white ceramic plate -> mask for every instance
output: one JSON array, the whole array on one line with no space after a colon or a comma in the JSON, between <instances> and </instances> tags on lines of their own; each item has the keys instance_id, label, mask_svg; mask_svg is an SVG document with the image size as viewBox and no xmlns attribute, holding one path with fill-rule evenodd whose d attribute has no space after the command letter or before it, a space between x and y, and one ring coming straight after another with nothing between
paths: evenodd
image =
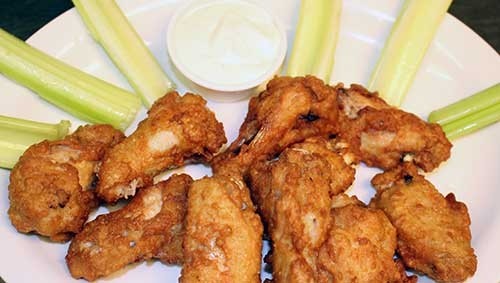
<instances>
[{"instance_id":1,"label":"white ceramic plate","mask_svg":"<svg viewBox=\"0 0 500 283\"><path fill-rule=\"evenodd\" d=\"M455 141L451 159L427 176L443 194L453 191L458 199L467 203L472 221L473 246L478 257L478 271L468 282L500 282L497 257L500 252L500 210L496 205L500 197L500 145L500 123ZM434 109L485 88L500 81L500 56L472 31L452 16L447 14L425 58L403 107L424 118ZM345 0L341 31L332 83L341 81L347 84L354 82L365 84L383 45L402 1L390 0ZM8 282L72 282L64 260L68 245L51 243L36 236L16 233L7 216L8 202L8 171L0 169L0 276ZM86 71L123 87L129 88L126 82L104 53L90 38L74 9L55 19L30 38L28 42L44 51ZM165 37L170 15L181 0L124 0L119 2L131 21L167 72L178 83L180 92L187 90L175 77L168 60L165 43ZM0 114L50 122L55 122L64 119L72 120L74 126L82 123L40 99L29 91L0 76ZM107 278L102 282L176 282L179 275L179 268L166 266L158 262L149 262L134 265ZM209 102L209 107L213 109L224 124L228 139L233 141L246 112L247 102L229 104ZM277 15L287 30L289 42L292 42L299 1L283 0L266 1L259 0ZM368 182L377 170L359 167L355 184L350 191L366 202L374 193ZM193 166L183 170L197 178L209 173L207 168ZM430 282L428 278L422 277L419 282ZM101 208L97 213L107 212L107 208ZM144 118L144 110L137 119Z\"/></svg>"}]
</instances>

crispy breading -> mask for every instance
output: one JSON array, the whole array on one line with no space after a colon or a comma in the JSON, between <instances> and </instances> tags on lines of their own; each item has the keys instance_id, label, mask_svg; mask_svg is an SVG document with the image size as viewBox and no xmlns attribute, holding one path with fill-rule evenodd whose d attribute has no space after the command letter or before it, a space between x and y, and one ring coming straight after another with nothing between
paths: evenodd
<instances>
[{"instance_id":1,"label":"crispy breading","mask_svg":"<svg viewBox=\"0 0 500 283\"><path fill-rule=\"evenodd\" d=\"M249 180L253 197L266 225L272 241L272 251L273 282L320 282L325 270L320 267L318 254L323 244L328 238L332 220L330 213L332 202L332 197L346 190L354 180L354 169L347 165L342 158L329 148L327 140L320 138L312 138L284 150L276 160L260 162L250 169Z\"/></svg>"},{"instance_id":2,"label":"crispy breading","mask_svg":"<svg viewBox=\"0 0 500 283\"><path fill-rule=\"evenodd\" d=\"M369 107L375 109L388 109L392 107L379 97L377 92L370 92L362 86L357 84L351 84L349 88L344 88L341 83L337 89L338 94L337 95L339 106L342 114L350 119L354 119L358 117L358 113L363 109Z\"/></svg>"},{"instance_id":3,"label":"crispy breading","mask_svg":"<svg viewBox=\"0 0 500 283\"><path fill-rule=\"evenodd\" d=\"M451 193L444 198L435 187L422 176L418 174L417 170L412 164L406 164L384 173L378 174L373 178L372 183L378 192L369 205L382 209L388 216L392 223L396 227L398 235L398 252L407 267L423 273L440 282L461 282L475 273L477 260L471 245L470 220L466 205L455 200L455 196Z\"/></svg>"},{"instance_id":4,"label":"crispy breading","mask_svg":"<svg viewBox=\"0 0 500 283\"><path fill-rule=\"evenodd\" d=\"M330 147L328 141L320 138L312 138L284 150L277 160L261 162L252 168L249 175L252 193L272 240L272 255L266 259L272 264L274 282L412 282L416 278L407 278L402 264L393 260L396 247L396 231L382 211L367 207L355 197L349 197L343 193L354 180L354 170Z\"/></svg>"},{"instance_id":5,"label":"crispy breading","mask_svg":"<svg viewBox=\"0 0 500 283\"><path fill-rule=\"evenodd\" d=\"M112 203L122 198L126 198L135 194L137 188L151 185L155 176L164 170L195 161L208 162L226 141L223 125L217 121L214 113L206 107L206 101L200 96L188 93L180 97L177 92L171 92L156 101L149 111L147 118L140 123L136 131L116 146L106 154L98 174L99 178L97 189L98 196L108 202Z\"/></svg>"},{"instance_id":6,"label":"crispy breading","mask_svg":"<svg viewBox=\"0 0 500 283\"><path fill-rule=\"evenodd\" d=\"M91 210L98 205L92 188L98 165L106 150L120 141L124 138L124 134L108 125L80 126L74 133L59 141L43 141L28 148L13 169L10 175L9 193L10 205L8 213L12 223L19 232L27 233L32 232L49 237L52 241L63 242L69 240L74 234L79 232L87 219Z\"/></svg>"},{"instance_id":7,"label":"crispy breading","mask_svg":"<svg viewBox=\"0 0 500 283\"><path fill-rule=\"evenodd\" d=\"M331 282L416 282L416 276L407 277L402 262L393 259L397 245L396 231L385 214L380 210L367 207L354 197L349 198L345 195L334 196L331 214L332 222L327 239L320 248L318 255L318 265L325 271L320 273L320 281Z\"/></svg>"},{"instance_id":8,"label":"crispy breading","mask_svg":"<svg viewBox=\"0 0 500 283\"><path fill-rule=\"evenodd\" d=\"M178 264L183 262L182 243L184 232L184 221L187 204L187 191L193 180L188 175L174 175L167 180L141 190L137 194L127 205L116 211L99 216L94 220L86 224L81 232L75 236L69 248L66 260L69 269L73 278L82 278L91 281L119 270L127 265L138 261L155 258L170 264Z\"/></svg>"},{"instance_id":9,"label":"crispy breading","mask_svg":"<svg viewBox=\"0 0 500 283\"><path fill-rule=\"evenodd\" d=\"M232 172L226 174L245 175L249 166L258 160L273 158L289 145L302 141L309 137L316 136L322 136L327 137L338 132L338 109L335 88L325 85L321 80L311 76L304 77L276 77L269 82L265 91L250 100L246 118L240 128L239 135L224 153L217 156L212 163L215 172Z\"/></svg>"},{"instance_id":10,"label":"crispy breading","mask_svg":"<svg viewBox=\"0 0 500 283\"><path fill-rule=\"evenodd\" d=\"M344 192L354 181L355 170L346 164L342 158L332 150L328 148L328 142L322 138L310 138L303 142L294 145L284 150L277 159L270 161L263 161L256 164L250 169L249 180L253 198L265 221L273 228L273 222L280 213L284 213L287 221L298 221L293 226L298 232L306 227L314 227L321 228L323 223L327 226L327 220L322 221L329 210L332 196ZM311 219L315 224L300 223L303 215L311 213ZM280 208L290 210L289 212L275 211ZM311 231L307 234L319 234Z\"/></svg>"},{"instance_id":11,"label":"crispy breading","mask_svg":"<svg viewBox=\"0 0 500 283\"><path fill-rule=\"evenodd\" d=\"M438 124L427 123L415 115L387 105L376 93L370 93L360 85L351 85L350 89L338 88L339 105L342 110L340 117L341 124L340 139L349 144L349 150L353 152L357 160L361 160L368 165L385 169L393 168L405 160L410 160L427 172L434 170L441 163L450 157L451 144Z\"/></svg>"},{"instance_id":12,"label":"crispy breading","mask_svg":"<svg viewBox=\"0 0 500 283\"><path fill-rule=\"evenodd\" d=\"M185 260L179 282L204 282L231 283L260 282L261 253L262 243L262 225L259 217L255 212L248 190L243 181L220 175L215 176L195 181L189 190L188 207L186 222L186 233L183 244Z\"/></svg>"}]
</instances>

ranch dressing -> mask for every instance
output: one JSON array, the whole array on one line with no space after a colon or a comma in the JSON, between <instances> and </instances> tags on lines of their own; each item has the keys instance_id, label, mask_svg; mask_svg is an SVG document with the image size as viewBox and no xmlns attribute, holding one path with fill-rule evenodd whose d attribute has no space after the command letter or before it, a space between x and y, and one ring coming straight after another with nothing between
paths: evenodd
<instances>
[{"instance_id":1,"label":"ranch dressing","mask_svg":"<svg viewBox=\"0 0 500 283\"><path fill-rule=\"evenodd\" d=\"M190 5L182 13L178 14L170 33L169 51L175 55L174 61L178 68L201 85L211 88L236 88L240 85L242 89L248 84L266 75L273 66L280 55L283 43L282 35L272 16L264 9L250 2L239 0L194 1L198 5Z\"/></svg>"}]
</instances>

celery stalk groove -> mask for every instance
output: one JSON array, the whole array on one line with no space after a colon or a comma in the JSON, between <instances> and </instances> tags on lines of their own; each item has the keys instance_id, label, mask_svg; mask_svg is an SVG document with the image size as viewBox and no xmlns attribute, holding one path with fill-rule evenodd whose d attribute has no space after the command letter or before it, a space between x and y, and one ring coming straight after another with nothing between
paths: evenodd
<instances>
[{"instance_id":1,"label":"celery stalk groove","mask_svg":"<svg viewBox=\"0 0 500 283\"><path fill-rule=\"evenodd\" d=\"M335 54L340 24L340 20L342 7L342 0L333 0L328 2L323 13L325 13L324 18L324 31L321 37L321 42L315 59L312 66L311 74L323 79L327 83L329 82L335 59Z\"/></svg>"},{"instance_id":2,"label":"celery stalk groove","mask_svg":"<svg viewBox=\"0 0 500 283\"><path fill-rule=\"evenodd\" d=\"M0 168L12 169L19 158L29 146L43 140L55 140L62 139L68 132L70 125L70 121L63 120L56 124L45 123L0 115Z\"/></svg>"},{"instance_id":3,"label":"celery stalk groove","mask_svg":"<svg viewBox=\"0 0 500 283\"><path fill-rule=\"evenodd\" d=\"M453 0L406 0L386 42L379 59L368 84L368 88L372 91L378 91L381 97L388 103L394 106L399 106L402 102L408 90L411 85L422 60L436 32L452 1Z\"/></svg>"},{"instance_id":4,"label":"celery stalk groove","mask_svg":"<svg viewBox=\"0 0 500 283\"><path fill-rule=\"evenodd\" d=\"M493 123L500 121L500 82L490 87L475 94L439 109L432 111L428 118L429 122L440 124L449 139L454 139L476 131Z\"/></svg>"},{"instance_id":5,"label":"celery stalk groove","mask_svg":"<svg viewBox=\"0 0 500 283\"><path fill-rule=\"evenodd\" d=\"M489 107L490 106L496 104L500 104L500 83L498 83L490 87L471 96L465 98L442 108L435 110L431 112L428 118L429 122L435 123L444 124L448 123Z\"/></svg>"},{"instance_id":6,"label":"celery stalk groove","mask_svg":"<svg viewBox=\"0 0 500 283\"><path fill-rule=\"evenodd\" d=\"M125 76L132 87L140 96L144 105L149 109L155 100L174 89L174 85L166 75L156 60L133 27L114 0L73 0L73 2L94 40L102 46L117 67Z\"/></svg>"},{"instance_id":7,"label":"celery stalk groove","mask_svg":"<svg viewBox=\"0 0 500 283\"><path fill-rule=\"evenodd\" d=\"M342 5L342 0L302 0L299 13L299 17L291 54L288 61L286 71L287 75L292 76L314 75L328 83L330 79L331 72L333 68L336 46L338 35Z\"/></svg>"},{"instance_id":8,"label":"celery stalk groove","mask_svg":"<svg viewBox=\"0 0 500 283\"><path fill-rule=\"evenodd\" d=\"M476 131L494 123L500 121L500 103L498 103L489 107L473 113L460 119L452 121L452 122L442 125L443 130L446 134L447 138L451 140L458 138Z\"/></svg>"},{"instance_id":9,"label":"celery stalk groove","mask_svg":"<svg viewBox=\"0 0 500 283\"><path fill-rule=\"evenodd\" d=\"M73 115L83 120L94 123L106 123L123 130L127 128L134 119L140 107L140 100L136 95L77 69L32 47L0 28L0 73L37 93L42 98Z\"/></svg>"}]
</instances>

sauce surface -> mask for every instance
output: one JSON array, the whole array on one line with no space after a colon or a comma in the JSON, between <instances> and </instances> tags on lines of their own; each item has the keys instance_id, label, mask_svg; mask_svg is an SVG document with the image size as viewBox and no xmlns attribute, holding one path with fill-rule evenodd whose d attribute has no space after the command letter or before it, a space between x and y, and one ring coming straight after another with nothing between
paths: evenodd
<instances>
[{"instance_id":1,"label":"sauce surface","mask_svg":"<svg viewBox=\"0 0 500 283\"><path fill-rule=\"evenodd\" d=\"M173 37L171 51L175 53L177 67L182 71L187 72L198 81L206 81L203 85L208 87L212 83L227 86L236 86L251 82L265 75L273 65L280 52L281 37L279 29L274 21L273 17L262 8L251 3L239 0L197 1L197 5L191 5L179 14L172 31Z\"/></svg>"}]
</instances>

